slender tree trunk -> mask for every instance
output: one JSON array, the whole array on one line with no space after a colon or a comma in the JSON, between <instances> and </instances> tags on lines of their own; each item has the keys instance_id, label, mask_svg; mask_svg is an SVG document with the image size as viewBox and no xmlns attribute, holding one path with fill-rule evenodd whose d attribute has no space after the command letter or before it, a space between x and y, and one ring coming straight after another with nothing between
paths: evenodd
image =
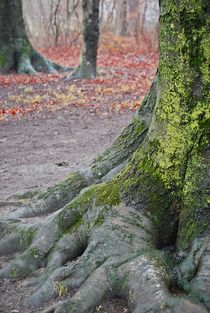
<instances>
[{"instance_id":1,"label":"slender tree trunk","mask_svg":"<svg viewBox=\"0 0 210 313\"><path fill-rule=\"evenodd\" d=\"M128 3L128 33L131 35L136 34L137 31L138 33L138 24L139 24L138 20L140 15L140 11L139 0L129 0Z\"/></svg>"},{"instance_id":2,"label":"slender tree trunk","mask_svg":"<svg viewBox=\"0 0 210 313\"><path fill-rule=\"evenodd\" d=\"M14 69L21 73L34 74L38 71L52 72L58 69L66 69L63 67L55 64L45 59L39 54L34 50L30 42L26 33L25 25L23 17L22 6L21 0L13 0L9 1L5 0L2 0L0 4L0 73L7 73L9 70Z\"/></svg>"},{"instance_id":3,"label":"slender tree trunk","mask_svg":"<svg viewBox=\"0 0 210 313\"><path fill-rule=\"evenodd\" d=\"M86 171L73 174L63 182L39 195L24 207L3 216L0 223L1 236L0 247L0 255L22 252L17 258L0 270L0 278L25 277L44 265L46 269L37 283L38 288L26 302L26 306L35 307L56 296L61 288L67 292L73 288L78 288L74 295L63 302L46 309L44 313L92 313L105 297L121 296L126 299L132 313L193 313L207 313L210 308L210 245L209 241L210 221L208 190L210 178L209 123L208 99L209 95L209 1L164 0L161 5L160 28L160 59L159 70L150 91L132 122L110 148L105 151ZM41 221L30 224L13 220L47 214L55 212ZM77 259L68 267L64 266L68 260ZM12 202L4 204L12 207Z\"/></svg>"},{"instance_id":4,"label":"slender tree trunk","mask_svg":"<svg viewBox=\"0 0 210 313\"><path fill-rule=\"evenodd\" d=\"M116 20L115 33L120 36L126 36L128 33L128 5L127 0L123 0L121 1L117 1L117 7L116 5L117 10L116 15L117 13Z\"/></svg>"},{"instance_id":5,"label":"slender tree trunk","mask_svg":"<svg viewBox=\"0 0 210 313\"><path fill-rule=\"evenodd\" d=\"M98 49L99 31L99 0L83 0L82 4L83 6L83 42L80 60L78 67L76 68L70 78L78 79L76 78L95 78L97 74L97 53Z\"/></svg>"}]
</instances>

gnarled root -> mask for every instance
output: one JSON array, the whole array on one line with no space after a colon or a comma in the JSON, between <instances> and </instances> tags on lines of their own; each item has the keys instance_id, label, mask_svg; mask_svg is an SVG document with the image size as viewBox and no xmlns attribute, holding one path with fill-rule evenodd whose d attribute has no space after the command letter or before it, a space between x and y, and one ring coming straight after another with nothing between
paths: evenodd
<instances>
[{"instance_id":1,"label":"gnarled root","mask_svg":"<svg viewBox=\"0 0 210 313\"><path fill-rule=\"evenodd\" d=\"M176 271L178 277L177 278L178 283L183 290L184 290L195 299L200 302L205 304L206 307L210 308L210 296L209 298L210 292L210 249L209 236L205 236L207 237L196 239L193 243L190 251L181 263L177 266Z\"/></svg>"},{"instance_id":2,"label":"gnarled root","mask_svg":"<svg viewBox=\"0 0 210 313\"><path fill-rule=\"evenodd\" d=\"M54 186L49 188L45 191L39 193L34 197L27 199L24 194L19 196L18 197L18 202L14 203L13 199L10 198L8 202L0 203L1 206L8 206L9 208L13 208L18 205L20 208L10 212L3 215L4 220L35 217L45 215L59 210L69 202L77 196L82 189L86 187L90 184L89 179L85 174L76 173L72 173L62 182ZM16 198L18 196L13 196Z\"/></svg>"},{"instance_id":3,"label":"gnarled root","mask_svg":"<svg viewBox=\"0 0 210 313\"><path fill-rule=\"evenodd\" d=\"M133 313L160 312L180 313L184 311L199 313L207 311L198 305L192 303L188 300L170 295L169 288L172 281L168 269L165 254L156 248L158 244L156 229L150 217L138 212L134 209L123 204L114 206L103 203L97 204L106 185L102 184L85 191L62 209L44 220L31 225L28 229L20 222L8 226L6 236L15 227L17 235L21 229L22 237L20 251L25 250L16 260L10 263L0 271L0 278L25 277L40 267L45 267L45 271L37 286L36 290L27 301L26 305L33 308L37 307L62 293L67 293L72 289L77 288L76 292L70 299L49 308L44 312L63 313L92 313L104 298L117 295L126 298ZM27 229L30 233L30 240L24 241ZM66 262L76 258L77 259L66 266ZM1 245L7 244L3 236ZM15 252L11 249L11 253Z\"/></svg>"},{"instance_id":4,"label":"gnarled root","mask_svg":"<svg viewBox=\"0 0 210 313\"><path fill-rule=\"evenodd\" d=\"M45 58L39 54L39 53L32 49L32 53L24 53L26 52L20 53L17 57L17 72L23 74L35 74L38 72L55 73L56 71L60 71L64 72L73 70L71 68L60 65L57 64Z\"/></svg>"}]
</instances>

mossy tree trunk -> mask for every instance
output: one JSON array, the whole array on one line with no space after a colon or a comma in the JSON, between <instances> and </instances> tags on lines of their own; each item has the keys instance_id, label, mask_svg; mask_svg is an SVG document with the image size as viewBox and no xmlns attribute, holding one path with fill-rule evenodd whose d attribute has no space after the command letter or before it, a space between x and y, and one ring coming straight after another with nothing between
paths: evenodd
<instances>
[{"instance_id":1,"label":"mossy tree trunk","mask_svg":"<svg viewBox=\"0 0 210 313\"><path fill-rule=\"evenodd\" d=\"M160 60L159 69L150 91L131 123L108 149L85 171L72 174L63 182L49 189L28 202L25 206L2 217L0 225L1 234L0 251L2 255L22 252L19 257L1 269L0 278L26 277L44 265L45 269L36 281L37 289L26 302L27 306L36 307L61 293L66 293L73 288L78 289L73 296L46 309L47 313L92 313L105 297L121 296L127 300L131 313L181 313L185 312L206 313L210 310L210 252L209 233L210 229L209 190L209 112L208 108L209 92L209 5L207 0L182 0L178 1L164 0L161 4L160 29ZM20 196L8 202L3 205L22 205ZM30 217L35 217L40 215L44 216L42 220L30 222ZM67 267L66 261L77 259ZM30 223L25 223L27 217Z\"/></svg>"},{"instance_id":2,"label":"mossy tree trunk","mask_svg":"<svg viewBox=\"0 0 210 313\"><path fill-rule=\"evenodd\" d=\"M82 0L83 16L83 43L80 57L80 61L78 67L74 71L71 76L71 78L76 79L84 78L91 79L96 77L97 73L97 56L99 36L99 0Z\"/></svg>"},{"instance_id":3,"label":"mossy tree trunk","mask_svg":"<svg viewBox=\"0 0 210 313\"><path fill-rule=\"evenodd\" d=\"M22 1L20 0L13 0L9 1L5 0L2 0L0 4L0 73L6 73L11 70L15 69L18 73L35 74L37 71L52 72L59 69L66 70L67 68L55 64L44 58L38 53L34 49L31 44L28 38L25 27L24 18L23 20Z\"/></svg>"}]
</instances>

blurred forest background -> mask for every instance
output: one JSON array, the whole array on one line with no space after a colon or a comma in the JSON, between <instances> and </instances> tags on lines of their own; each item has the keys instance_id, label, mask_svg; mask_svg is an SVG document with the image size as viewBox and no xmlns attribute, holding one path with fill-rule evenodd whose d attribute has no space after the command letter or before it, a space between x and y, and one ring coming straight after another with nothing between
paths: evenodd
<instances>
[{"instance_id":1,"label":"blurred forest background","mask_svg":"<svg viewBox=\"0 0 210 313\"><path fill-rule=\"evenodd\" d=\"M158 47L158 22L159 12L158 1L154 0L100 0L100 20L101 42L106 41L106 45L120 44L121 37L131 37L136 47L141 52L150 51L156 51ZM82 15L82 0L53 0L49 1L43 0L23 0L24 14L28 33L31 41L36 48L44 47L46 48L58 46L69 46L81 43Z\"/></svg>"}]
</instances>

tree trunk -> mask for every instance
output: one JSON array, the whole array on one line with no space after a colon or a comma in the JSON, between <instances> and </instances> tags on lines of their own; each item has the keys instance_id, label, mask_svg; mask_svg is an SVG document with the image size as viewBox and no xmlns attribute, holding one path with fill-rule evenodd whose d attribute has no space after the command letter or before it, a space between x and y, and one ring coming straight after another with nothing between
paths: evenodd
<instances>
[{"instance_id":1,"label":"tree trunk","mask_svg":"<svg viewBox=\"0 0 210 313\"><path fill-rule=\"evenodd\" d=\"M121 1L117 1L117 10L116 15L117 13L116 20L116 24L115 33L120 36L126 36L128 33L128 5L127 0L123 0Z\"/></svg>"},{"instance_id":2,"label":"tree trunk","mask_svg":"<svg viewBox=\"0 0 210 313\"><path fill-rule=\"evenodd\" d=\"M139 30L138 29L138 24L139 24L138 20L140 15L140 9L139 0L129 0L128 3L128 13L128 31L129 35L138 35L136 34Z\"/></svg>"},{"instance_id":3,"label":"tree trunk","mask_svg":"<svg viewBox=\"0 0 210 313\"><path fill-rule=\"evenodd\" d=\"M83 8L83 42L82 49L80 57L80 61L78 67L75 69L70 78L73 79L79 79L84 78L91 79L96 77L97 73L97 53L98 49L99 31L99 0L83 0L82 4Z\"/></svg>"},{"instance_id":4,"label":"tree trunk","mask_svg":"<svg viewBox=\"0 0 210 313\"><path fill-rule=\"evenodd\" d=\"M23 20L22 4L21 0L11 0L13 1L2 0L0 4L0 41L1 45L0 50L0 73L6 73L14 68L18 73L34 74L38 71L53 72L58 69L66 70L67 68L57 65L44 58L38 53L34 50L30 42L26 33L24 19Z\"/></svg>"},{"instance_id":5,"label":"tree trunk","mask_svg":"<svg viewBox=\"0 0 210 313\"><path fill-rule=\"evenodd\" d=\"M209 34L209 12L208 1L200 0L194 2L186 0L174 1L164 0L161 4L160 29L160 60L159 69L150 91L130 125L125 129L120 137L84 172L76 173L70 176L63 182L41 194L23 207L2 217L0 225L2 237L0 244L0 254L11 254L17 252L22 252L19 257L0 270L0 278L24 277L41 267L45 266L45 271L37 282L37 289L26 302L26 306L35 307L59 294L61 289L67 291L73 288L77 289L74 295L62 303L56 304L44 311L48 313L92 313L105 297L121 296L127 300L131 313L193 313L207 313L210 308L210 245L209 241L210 219L208 194L210 177L209 164L209 112L207 107L209 91L209 51L207 47ZM46 218L26 224L24 218L41 215L45 216L51 212L55 212ZM77 258L69 267L64 266L66 262ZM13 202L6 204L12 207Z\"/></svg>"}]
</instances>

